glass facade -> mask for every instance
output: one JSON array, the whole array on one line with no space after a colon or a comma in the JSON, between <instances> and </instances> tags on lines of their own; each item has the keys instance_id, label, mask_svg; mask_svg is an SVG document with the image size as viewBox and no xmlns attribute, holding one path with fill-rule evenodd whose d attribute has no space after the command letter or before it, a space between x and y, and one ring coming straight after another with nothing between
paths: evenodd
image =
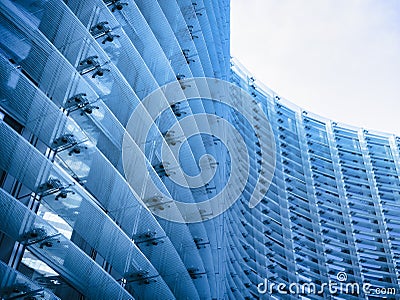
<instances>
[{"instance_id":1,"label":"glass facade","mask_svg":"<svg viewBox=\"0 0 400 300\"><path fill-rule=\"evenodd\" d=\"M236 61L230 58L230 0L95 0L39 1L5 0L0 2L0 190L0 295L2 299L296 299L361 299L399 298L400 223L397 218L400 213L400 138L390 134L373 132L337 123L312 114L281 98L256 80ZM249 168L247 178L237 177L244 185L240 197L226 212L214 217L211 211L199 210L198 215L202 222L171 222L152 213L170 208L172 204L150 193L152 185L177 202L199 203L221 193L237 165L226 145L216 136L203 133L186 138L182 132L191 126L200 133L200 122L183 126L185 118L196 115L215 115L231 124L241 135L247 149L235 148L236 153L248 152L248 165L239 164L236 169ZM214 78L230 82L246 91L252 100L240 104L241 113L223 103L202 97L171 104L162 99L163 110L143 101L148 95L167 84L178 83L183 93L189 89L190 78ZM132 138L142 135L145 123L129 119L138 108L147 114L159 113L142 144L133 144L138 153L130 163L144 162L143 175L127 182L122 151L127 126L134 124ZM173 181L177 168L163 162L162 142L173 148L179 144L180 167L193 178L201 171L204 154L211 155L212 176L200 186L185 188ZM257 121L261 112L267 116L275 139L275 172L269 186L262 167L262 128L252 127L246 114ZM327 283L334 281L367 285L369 289L330 291ZM265 185L261 202L253 208L249 208L249 200L259 182ZM267 293L259 290L266 281L276 285L281 284L285 293L274 289ZM294 284L298 287L312 284L318 292L290 289ZM209 128L219 127L211 121L205 125Z\"/></svg>"}]
</instances>

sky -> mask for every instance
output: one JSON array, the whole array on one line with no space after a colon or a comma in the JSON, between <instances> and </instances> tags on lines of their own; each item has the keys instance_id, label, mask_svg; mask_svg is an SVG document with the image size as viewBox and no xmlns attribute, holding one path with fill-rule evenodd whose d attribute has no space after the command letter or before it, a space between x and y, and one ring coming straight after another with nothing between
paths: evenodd
<instances>
[{"instance_id":1,"label":"sky","mask_svg":"<svg viewBox=\"0 0 400 300\"><path fill-rule=\"evenodd\" d=\"M240 61L256 79L262 82L282 97L309 111L338 122L377 131L400 134L400 0L231 0L231 55Z\"/></svg>"}]
</instances>

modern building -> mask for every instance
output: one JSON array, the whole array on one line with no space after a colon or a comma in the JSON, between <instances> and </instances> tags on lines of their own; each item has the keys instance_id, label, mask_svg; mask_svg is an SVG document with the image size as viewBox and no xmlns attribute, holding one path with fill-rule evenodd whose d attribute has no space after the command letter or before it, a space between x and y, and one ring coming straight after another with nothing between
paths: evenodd
<instances>
[{"instance_id":1,"label":"modern building","mask_svg":"<svg viewBox=\"0 0 400 300\"><path fill-rule=\"evenodd\" d=\"M0 293L1 299L271 299L380 299L384 293L390 299L400 298L399 274L400 244L400 138L390 134L378 133L336 123L303 110L280 97L257 81L230 56L230 0L64 0L41 1L1 0L0 5ZM239 198L228 210L216 216L206 209L197 211L202 222L177 222L167 220L156 214L174 205L160 197L148 197L150 182L173 200L189 203L199 203L221 193L235 169L232 154L220 138L207 133L187 137L169 129L187 117L200 114L215 115L231 124L240 132L247 147L249 171ZM134 134L142 135L143 122L129 119L147 96L166 84L177 83L184 92L194 77L207 77L228 81L245 90L251 100L236 108L204 97L167 105L163 111L157 111L158 107L147 106L148 113L159 113L143 144L134 146L143 151L127 162L144 161L143 176L134 176L135 184L127 180L122 152L126 126L133 123ZM163 163L161 149L162 141L172 148L179 145L182 170L194 178L202 169L202 159L207 152L214 158L208 165L214 172L207 184L185 188L171 180L179 170ZM261 114L267 116L275 138L274 175L270 184L264 179L261 137L240 111L245 111L257 120ZM258 182L265 183L265 197L252 209L248 204ZM329 291L329 282L354 284L368 289ZM267 282L276 286L264 294L262 290ZM302 289L305 285L314 286L317 292ZM210 121L208 128L217 127Z\"/></svg>"}]
</instances>

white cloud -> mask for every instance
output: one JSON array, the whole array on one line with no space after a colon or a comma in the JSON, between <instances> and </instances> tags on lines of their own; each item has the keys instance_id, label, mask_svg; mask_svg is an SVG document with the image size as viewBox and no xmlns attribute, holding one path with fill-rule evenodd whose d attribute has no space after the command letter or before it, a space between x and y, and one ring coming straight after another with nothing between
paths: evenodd
<instances>
[{"instance_id":1,"label":"white cloud","mask_svg":"<svg viewBox=\"0 0 400 300\"><path fill-rule=\"evenodd\" d=\"M257 78L285 98L310 111L335 120L353 125L381 131L400 133L399 117L400 113L400 1L395 0L231 0L232 11L231 22L232 55L239 59Z\"/></svg>"}]
</instances>

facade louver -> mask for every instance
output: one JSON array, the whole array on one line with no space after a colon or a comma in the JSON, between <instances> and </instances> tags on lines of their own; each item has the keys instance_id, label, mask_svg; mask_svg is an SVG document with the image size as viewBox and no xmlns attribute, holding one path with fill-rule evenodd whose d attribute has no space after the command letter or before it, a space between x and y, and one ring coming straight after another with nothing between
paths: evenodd
<instances>
[{"instance_id":1,"label":"facade louver","mask_svg":"<svg viewBox=\"0 0 400 300\"><path fill-rule=\"evenodd\" d=\"M400 298L399 279L400 239L400 138L392 134L379 133L336 123L306 111L283 99L253 78L230 54L230 0L64 0L41 1L1 0L0 6L0 295L2 299L297 299L379 299L383 296L361 290L350 293L331 293L325 284L339 279L338 273L345 274L347 282L395 291L397 295L385 295L391 299ZM155 121L143 148L143 157L150 175L139 179L144 186L151 181L175 200L192 203L202 202L221 192L233 170L229 150L216 136L201 134L188 138L167 130L174 124L189 116L200 114L216 115L232 124L241 134L247 146L250 168L241 196L227 211L211 219L205 211L198 211L203 222L189 223L168 221L152 213L154 209L164 210L168 204L156 197L148 199L143 190L130 186L125 176L122 147L126 127L133 112L149 94L168 83L179 82L182 88L194 77L214 78L230 82L245 90L269 121L275 139L276 159L274 176L260 203L252 209L248 203L260 172L260 146L258 137L245 118L234 109L214 100L201 98L170 105ZM177 171L161 161L157 131L168 146L181 145L180 154L183 170L194 177L199 171L199 161L207 153L214 157L214 175L205 186L185 189L172 182L170 175ZM277 284L314 284L320 294L303 291L296 293L261 293L259 287L267 281ZM243 103L242 110L252 110L250 103Z\"/></svg>"}]
</instances>

